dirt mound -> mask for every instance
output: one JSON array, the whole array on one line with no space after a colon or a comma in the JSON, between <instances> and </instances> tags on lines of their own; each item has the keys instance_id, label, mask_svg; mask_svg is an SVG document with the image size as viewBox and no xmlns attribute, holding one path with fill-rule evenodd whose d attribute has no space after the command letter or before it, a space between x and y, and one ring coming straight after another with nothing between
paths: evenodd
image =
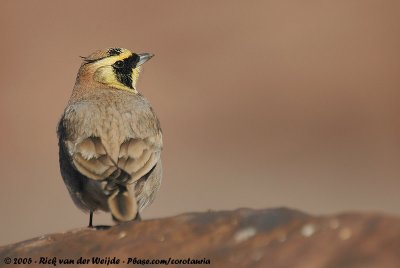
<instances>
[{"instance_id":1,"label":"dirt mound","mask_svg":"<svg viewBox=\"0 0 400 268\"><path fill-rule=\"evenodd\" d=\"M102 230L84 228L57 234L51 234L6 246L0 248L0 259L1 265L10 261L28 267L38 266L43 264L60 266L62 262L88 267L99 267L99 264L121 267L133 264L149 264L159 267L166 264L170 267L190 267L192 263L202 267L316 267L339 268L354 267L366 268L373 267L400 267L400 219L382 214L350 213L331 216L316 217L285 208L259 210L243 209L227 211L182 214L174 217L125 223Z\"/></svg>"}]
</instances>

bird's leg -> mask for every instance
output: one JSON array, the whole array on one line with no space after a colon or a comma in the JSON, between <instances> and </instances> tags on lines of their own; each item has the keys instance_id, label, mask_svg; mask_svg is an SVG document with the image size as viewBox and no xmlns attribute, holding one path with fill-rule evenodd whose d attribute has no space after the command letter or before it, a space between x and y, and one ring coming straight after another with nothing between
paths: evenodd
<instances>
[{"instance_id":1,"label":"bird's leg","mask_svg":"<svg viewBox=\"0 0 400 268\"><path fill-rule=\"evenodd\" d=\"M140 222L142 219L139 213L139 211L136 216L133 220L133 221L138 222Z\"/></svg>"},{"instance_id":2,"label":"bird's leg","mask_svg":"<svg viewBox=\"0 0 400 268\"><path fill-rule=\"evenodd\" d=\"M88 228L93 228L93 223L92 225L93 217L93 210L90 210L89 223Z\"/></svg>"}]
</instances>

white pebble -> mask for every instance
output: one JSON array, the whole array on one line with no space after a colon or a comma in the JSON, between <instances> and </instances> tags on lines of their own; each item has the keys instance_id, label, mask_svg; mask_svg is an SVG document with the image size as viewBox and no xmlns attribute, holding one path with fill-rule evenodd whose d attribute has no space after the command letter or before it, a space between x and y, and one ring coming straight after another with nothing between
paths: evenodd
<instances>
[{"instance_id":1,"label":"white pebble","mask_svg":"<svg viewBox=\"0 0 400 268\"><path fill-rule=\"evenodd\" d=\"M119 232L118 239L122 239L122 238L126 237L127 233L125 232L121 232L120 234Z\"/></svg>"},{"instance_id":2,"label":"white pebble","mask_svg":"<svg viewBox=\"0 0 400 268\"><path fill-rule=\"evenodd\" d=\"M316 229L316 228L314 224L307 224L303 226L301 230L301 234L305 237L309 237L313 235L315 233Z\"/></svg>"},{"instance_id":3,"label":"white pebble","mask_svg":"<svg viewBox=\"0 0 400 268\"><path fill-rule=\"evenodd\" d=\"M239 243L247 240L253 236L257 233L256 229L252 227L247 227L249 228L243 229L241 230L236 233L234 237L235 241Z\"/></svg>"}]
</instances>

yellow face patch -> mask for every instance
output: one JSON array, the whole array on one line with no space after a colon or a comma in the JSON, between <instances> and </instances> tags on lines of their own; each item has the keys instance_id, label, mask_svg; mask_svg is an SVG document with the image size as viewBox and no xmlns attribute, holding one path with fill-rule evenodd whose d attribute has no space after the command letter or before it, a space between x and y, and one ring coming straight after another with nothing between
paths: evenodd
<instances>
[{"instance_id":1,"label":"yellow face patch","mask_svg":"<svg viewBox=\"0 0 400 268\"><path fill-rule=\"evenodd\" d=\"M118 63L123 65L125 63L132 64L133 56L134 55L131 51L123 49L121 54L107 57L97 60L90 64L91 68L95 70L93 77L95 81L108 85L115 88L128 91L134 93L138 93L136 89L136 84L140 74L141 67L127 66L119 68Z\"/></svg>"}]
</instances>

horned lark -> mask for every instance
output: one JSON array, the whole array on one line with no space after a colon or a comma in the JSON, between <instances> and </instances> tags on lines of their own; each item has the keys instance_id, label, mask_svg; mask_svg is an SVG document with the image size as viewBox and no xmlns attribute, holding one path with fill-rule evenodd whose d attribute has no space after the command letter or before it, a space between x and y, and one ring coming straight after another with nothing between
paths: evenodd
<instances>
[{"instance_id":1,"label":"horned lark","mask_svg":"<svg viewBox=\"0 0 400 268\"><path fill-rule=\"evenodd\" d=\"M111 48L97 51L87 57L83 57L83 62L79 70L71 97L59 123L57 131L59 140L59 157L61 173L65 183L74 202L82 210L90 212L89 226L92 227L93 212L97 210L110 211L115 221L122 222L140 218L140 212L154 200L156 194L159 189L162 177L162 166L160 157L162 149L162 133L159 122L148 100L137 91L137 82L143 64L153 57L148 53L137 54L122 48Z\"/></svg>"}]
</instances>

